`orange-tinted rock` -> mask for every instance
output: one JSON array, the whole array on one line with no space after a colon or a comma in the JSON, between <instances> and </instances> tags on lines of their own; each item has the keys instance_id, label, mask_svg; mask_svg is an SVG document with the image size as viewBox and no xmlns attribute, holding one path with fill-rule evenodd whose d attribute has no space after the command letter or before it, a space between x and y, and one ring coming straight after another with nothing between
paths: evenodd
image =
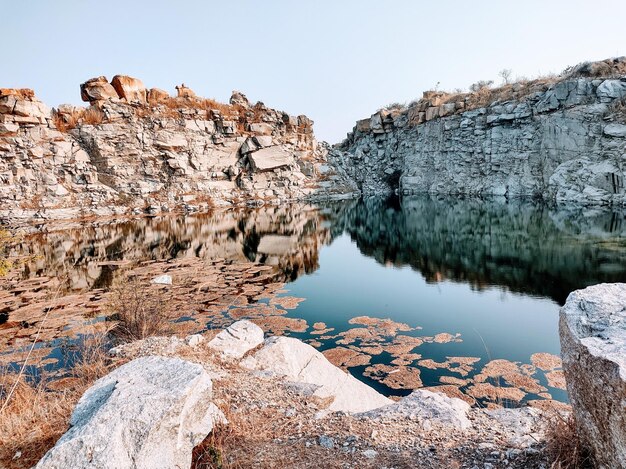
<instances>
[{"instance_id":1,"label":"orange-tinted rock","mask_svg":"<svg viewBox=\"0 0 626 469\"><path fill-rule=\"evenodd\" d=\"M161 89L157 88L151 88L148 92L147 96L148 102L155 104L156 104L170 98L170 95L165 91Z\"/></svg>"},{"instance_id":2,"label":"orange-tinted rock","mask_svg":"<svg viewBox=\"0 0 626 469\"><path fill-rule=\"evenodd\" d=\"M9 96L14 96L19 99L25 99L29 100L33 99L35 95L33 90L25 88L21 89L7 88L0 88L0 97Z\"/></svg>"},{"instance_id":3,"label":"orange-tinted rock","mask_svg":"<svg viewBox=\"0 0 626 469\"><path fill-rule=\"evenodd\" d=\"M196 97L196 95L194 91L189 88L188 88L184 83L176 87L177 92L179 98L192 98Z\"/></svg>"},{"instance_id":4,"label":"orange-tinted rock","mask_svg":"<svg viewBox=\"0 0 626 469\"><path fill-rule=\"evenodd\" d=\"M111 84L117 93L119 98L124 99L128 102L138 102L145 103L147 100L147 91L142 81L133 77L122 75L117 75L112 78Z\"/></svg>"},{"instance_id":5,"label":"orange-tinted rock","mask_svg":"<svg viewBox=\"0 0 626 469\"><path fill-rule=\"evenodd\" d=\"M80 85L81 93L81 100L88 102L102 101L110 99L116 100L118 99L118 95L114 87L110 84L105 76L102 76L90 79Z\"/></svg>"}]
</instances>

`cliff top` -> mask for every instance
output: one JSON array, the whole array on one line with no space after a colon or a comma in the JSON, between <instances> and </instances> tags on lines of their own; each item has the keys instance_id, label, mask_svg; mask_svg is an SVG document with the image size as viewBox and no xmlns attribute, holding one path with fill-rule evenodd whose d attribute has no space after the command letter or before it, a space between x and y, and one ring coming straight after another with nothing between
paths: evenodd
<instances>
[{"instance_id":1,"label":"cliff top","mask_svg":"<svg viewBox=\"0 0 626 469\"><path fill-rule=\"evenodd\" d=\"M497 102L512 101L522 101L529 97L546 91L555 84L564 81L579 78L616 78L626 75L626 57L622 56L593 62L584 62L567 68L558 75L549 75L531 79L520 78L514 82L510 81L510 71L502 71L504 84L492 88L493 80L482 80L470 85L469 91L457 90L453 92L443 91L437 89L424 91L422 97L407 104L393 103L381 108L378 112L386 115L397 116L401 114L408 114L408 120L410 124L419 124L428 119L425 113L431 108L442 108L444 115L439 110L433 118L488 106Z\"/></svg>"}]
</instances>

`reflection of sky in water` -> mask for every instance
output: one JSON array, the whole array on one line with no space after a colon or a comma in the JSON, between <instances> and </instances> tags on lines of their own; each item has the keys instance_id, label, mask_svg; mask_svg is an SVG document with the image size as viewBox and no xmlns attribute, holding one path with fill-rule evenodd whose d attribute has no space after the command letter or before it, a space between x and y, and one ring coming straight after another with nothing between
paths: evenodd
<instances>
[{"instance_id":1,"label":"reflection of sky in water","mask_svg":"<svg viewBox=\"0 0 626 469\"><path fill-rule=\"evenodd\" d=\"M420 273L408 267L387 267L363 255L347 235L342 235L329 246L323 247L320 254L320 268L311 275L303 276L287 286L288 295L308 298L288 315L305 319L310 323L321 321L336 329L332 334L357 326L348 324L349 319L362 315L390 319L406 323L411 327L420 326L422 330L400 333L421 336L432 336L440 332L461 333L462 343L424 343L413 352L438 361L444 361L446 356L471 356L483 358L477 365L477 371L490 359L502 358L529 364L531 354L538 352L560 353L558 330L558 305L552 300L508 292L498 287L488 288L482 291L472 290L468 284L445 281L433 284L428 284ZM446 370L421 369L424 386L437 385L439 375L459 376ZM563 397L565 393L549 388L555 397ZM320 350L334 346L331 341L324 343ZM350 369L356 376L365 367ZM381 361L379 357L374 357L373 363Z\"/></svg>"}]
</instances>

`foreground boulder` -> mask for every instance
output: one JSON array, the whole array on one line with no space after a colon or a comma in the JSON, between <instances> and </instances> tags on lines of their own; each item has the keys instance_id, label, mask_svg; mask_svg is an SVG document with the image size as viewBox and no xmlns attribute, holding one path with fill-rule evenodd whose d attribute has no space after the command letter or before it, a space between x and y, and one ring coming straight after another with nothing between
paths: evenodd
<instances>
[{"instance_id":1,"label":"foreground boulder","mask_svg":"<svg viewBox=\"0 0 626 469\"><path fill-rule=\"evenodd\" d=\"M247 320L243 320L233 323L232 325L218 333L217 336L208 343L209 347L221 353L224 358L233 358L237 359L242 357L250 350L263 343L264 335L263 330L255 324Z\"/></svg>"},{"instance_id":2,"label":"foreground boulder","mask_svg":"<svg viewBox=\"0 0 626 469\"><path fill-rule=\"evenodd\" d=\"M463 430L471 428L471 423L467 416L471 406L460 399L448 397L442 394L425 390L416 390L399 401L371 411L360 414L361 417L382 420L395 420L402 419L419 420L424 427L430 427L432 423L442 426L454 428L458 430Z\"/></svg>"},{"instance_id":3,"label":"foreground boulder","mask_svg":"<svg viewBox=\"0 0 626 469\"><path fill-rule=\"evenodd\" d=\"M563 364L569 394L579 432L584 444L592 451L598 467L626 467L626 392L626 284L601 284L571 293L560 313L560 334Z\"/></svg>"},{"instance_id":4,"label":"foreground boulder","mask_svg":"<svg viewBox=\"0 0 626 469\"><path fill-rule=\"evenodd\" d=\"M215 422L224 418L212 402L212 382L202 366L179 359L152 356L136 359L122 366L98 381L82 395L71 417L70 428L35 467L40 468L162 468L190 468L193 448L211 432Z\"/></svg>"},{"instance_id":5,"label":"foreground boulder","mask_svg":"<svg viewBox=\"0 0 626 469\"><path fill-rule=\"evenodd\" d=\"M271 337L265 341L263 348L253 355L243 360L241 364L244 368L269 372L275 375L283 376L293 382L313 385L315 389L311 395L324 399L332 398L327 411L364 412L390 404L392 401L331 363L319 352L313 347L294 338L284 337Z\"/></svg>"}]
</instances>

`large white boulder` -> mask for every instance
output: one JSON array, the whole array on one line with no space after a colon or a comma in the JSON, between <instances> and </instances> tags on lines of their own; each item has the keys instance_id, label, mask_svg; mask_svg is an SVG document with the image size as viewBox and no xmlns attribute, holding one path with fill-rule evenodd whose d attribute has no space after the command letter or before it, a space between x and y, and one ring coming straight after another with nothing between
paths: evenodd
<instances>
[{"instance_id":1,"label":"large white boulder","mask_svg":"<svg viewBox=\"0 0 626 469\"><path fill-rule=\"evenodd\" d=\"M572 292L560 312L560 332L562 360L569 394L579 433L585 444L593 453L598 467L626 467L626 371L626 284L601 284Z\"/></svg>"},{"instance_id":2,"label":"large white boulder","mask_svg":"<svg viewBox=\"0 0 626 469\"><path fill-rule=\"evenodd\" d=\"M215 422L225 418L211 401L212 395L212 383L208 375L200 365L179 359L152 356L133 360L100 379L81 397L71 417L70 428L35 467L39 469L84 468L100 468L104 469L135 468L140 469L190 467L193 447L200 443L212 430Z\"/></svg>"},{"instance_id":3,"label":"large white boulder","mask_svg":"<svg viewBox=\"0 0 626 469\"><path fill-rule=\"evenodd\" d=\"M380 420L391 419L391 420L404 419L417 420L424 426L435 424L460 430L471 428L471 423L467 416L470 406L469 404L460 399L448 397L442 394L425 390L415 390L411 394L392 404L367 412L359 415L363 417Z\"/></svg>"},{"instance_id":4,"label":"large white boulder","mask_svg":"<svg viewBox=\"0 0 626 469\"><path fill-rule=\"evenodd\" d=\"M220 332L208 343L208 347L220 352L224 357L237 359L243 357L248 351L253 349L262 343L264 339L264 334L262 329L255 324L247 320L240 320Z\"/></svg>"},{"instance_id":5,"label":"large white boulder","mask_svg":"<svg viewBox=\"0 0 626 469\"><path fill-rule=\"evenodd\" d=\"M283 337L271 337L265 341L263 348L251 356L243 360L241 364L244 368L269 372L274 375L283 376L290 381L318 386L312 394L322 399L333 398L327 411L364 412L390 404L392 401L331 363L319 352L311 346L295 338Z\"/></svg>"},{"instance_id":6,"label":"large white boulder","mask_svg":"<svg viewBox=\"0 0 626 469\"><path fill-rule=\"evenodd\" d=\"M296 163L292 154L281 146L271 146L259 150L249 154L249 159L254 170L259 171L266 171L281 167L290 166Z\"/></svg>"}]
</instances>

